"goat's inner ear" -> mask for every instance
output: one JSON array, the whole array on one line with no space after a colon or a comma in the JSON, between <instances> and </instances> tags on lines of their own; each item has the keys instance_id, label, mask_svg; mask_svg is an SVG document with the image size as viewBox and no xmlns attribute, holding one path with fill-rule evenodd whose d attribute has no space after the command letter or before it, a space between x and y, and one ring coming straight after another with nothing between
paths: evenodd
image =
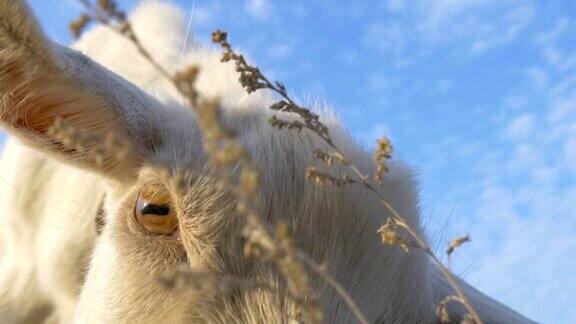
<instances>
[{"instance_id":1,"label":"goat's inner ear","mask_svg":"<svg viewBox=\"0 0 576 324\"><path fill-rule=\"evenodd\" d=\"M22 139L26 144L42 150L68 163L98 172L110 178L125 181L133 181L148 153L161 144L155 135L163 127L161 120L169 117L170 113L164 110L162 104L139 88L93 61L81 53L52 42L45 37L25 2L0 0L0 100L0 125L10 133ZM135 153L124 159L117 159L117 150L100 149L100 139L106 139L111 134L133 146ZM51 131L57 120L62 120L62 127L57 131Z\"/></svg>"}]
</instances>

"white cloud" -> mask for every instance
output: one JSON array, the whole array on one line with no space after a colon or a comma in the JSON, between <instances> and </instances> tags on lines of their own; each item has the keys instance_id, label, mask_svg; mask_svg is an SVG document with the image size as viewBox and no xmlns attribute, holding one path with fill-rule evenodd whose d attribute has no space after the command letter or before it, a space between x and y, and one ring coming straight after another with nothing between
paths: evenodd
<instances>
[{"instance_id":1,"label":"white cloud","mask_svg":"<svg viewBox=\"0 0 576 324\"><path fill-rule=\"evenodd\" d=\"M556 127L562 123L567 121L567 119L576 117L576 88L573 94L569 94L568 96L560 96L556 98L552 99L551 106L552 107L546 117L547 122L556 124ZM552 91L553 94L559 94L555 91ZM555 85L551 89L557 89ZM576 86L574 83L573 86Z\"/></svg>"},{"instance_id":2,"label":"white cloud","mask_svg":"<svg viewBox=\"0 0 576 324\"><path fill-rule=\"evenodd\" d=\"M513 110L519 110L525 107L528 99L526 97L522 96L514 95L516 96L510 96L505 98L504 101L504 107Z\"/></svg>"},{"instance_id":3,"label":"white cloud","mask_svg":"<svg viewBox=\"0 0 576 324\"><path fill-rule=\"evenodd\" d=\"M463 1L453 0L448 0L426 1L415 1L417 11L424 19L421 23L421 28L429 30L432 33L437 33L442 31L445 27L447 23L469 12L477 11L482 7L490 3L490 1L480 0Z\"/></svg>"},{"instance_id":4,"label":"white cloud","mask_svg":"<svg viewBox=\"0 0 576 324\"><path fill-rule=\"evenodd\" d=\"M386 19L386 24L379 19L367 25L364 44L367 48L398 56L412 55L416 53L427 55L432 51L438 50L454 52L458 57L468 54L477 55L512 42L533 18L535 10L532 6L521 1L473 0L468 1L442 0L432 1L423 0L410 2L386 2L387 6L392 12L392 18Z\"/></svg>"},{"instance_id":5,"label":"white cloud","mask_svg":"<svg viewBox=\"0 0 576 324\"><path fill-rule=\"evenodd\" d=\"M386 53L391 52L395 54L401 53L406 47L408 42L404 26L393 23L383 23L378 21L370 24L367 27L362 40L366 47L372 48L382 53Z\"/></svg>"},{"instance_id":6,"label":"white cloud","mask_svg":"<svg viewBox=\"0 0 576 324\"><path fill-rule=\"evenodd\" d=\"M503 20L499 25L488 26L485 32L480 34L476 35L470 50L474 53L482 52L492 48L500 46L508 43L515 39L518 34L527 24L531 20L535 10L529 6L521 6L516 8L506 15Z\"/></svg>"},{"instance_id":7,"label":"white cloud","mask_svg":"<svg viewBox=\"0 0 576 324\"><path fill-rule=\"evenodd\" d=\"M373 147L378 139L385 137L390 138L393 142L392 130L387 124L383 123L379 123L374 125L371 129L365 132L357 132L357 138L361 141L359 142L369 147Z\"/></svg>"},{"instance_id":8,"label":"white cloud","mask_svg":"<svg viewBox=\"0 0 576 324\"><path fill-rule=\"evenodd\" d=\"M442 92L446 92L448 90L452 87L452 82L451 80L447 78L442 78L444 79L439 80L437 84L437 87L438 91Z\"/></svg>"},{"instance_id":9,"label":"white cloud","mask_svg":"<svg viewBox=\"0 0 576 324\"><path fill-rule=\"evenodd\" d=\"M571 171L576 172L576 137L570 139L565 143L563 148L564 158L568 167Z\"/></svg>"},{"instance_id":10,"label":"white cloud","mask_svg":"<svg viewBox=\"0 0 576 324\"><path fill-rule=\"evenodd\" d=\"M454 39L459 40L467 39L475 41L480 41L485 38L496 38L504 35L513 36L517 31L521 27L530 19L533 13L533 8L518 1L512 1L505 5L501 1L493 0L475 0L467 1L445 0L417 2L416 10L421 19L418 25L420 31L429 38L436 40Z\"/></svg>"},{"instance_id":11,"label":"white cloud","mask_svg":"<svg viewBox=\"0 0 576 324\"><path fill-rule=\"evenodd\" d=\"M271 18L273 9L272 4L267 0L248 0L245 4L245 10L252 18L263 21Z\"/></svg>"},{"instance_id":12,"label":"white cloud","mask_svg":"<svg viewBox=\"0 0 576 324\"><path fill-rule=\"evenodd\" d=\"M576 288L576 280L572 272L576 267L576 222L575 216L576 186L572 180L576 178L576 106L570 105L572 97L554 97L549 99L550 107L541 119L530 113L523 113L512 118L503 130L507 136L500 156L489 163L478 161L477 188L464 195L468 205L466 209L467 217L459 219L453 234L472 233L473 244L459 251L458 267L461 271L470 266L467 279L490 295L502 300L520 312L530 315L542 314L540 318L534 318L543 322L567 322L576 315L575 311L561 308L573 297L573 292ZM542 304L547 306L546 312L539 311ZM550 303L550 297L558 302Z\"/></svg>"},{"instance_id":13,"label":"white cloud","mask_svg":"<svg viewBox=\"0 0 576 324\"><path fill-rule=\"evenodd\" d=\"M358 66L362 61L362 56L359 50L355 49L356 48L352 48L350 49L346 49L338 53L336 53L337 56L339 61L349 66Z\"/></svg>"},{"instance_id":14,"label":"white cloud","mask_svg":"<svg viewBox=\"0 0 576 324\"><path fill-rule=\"evenodd\" d=\"M526 70L525 73L528 77L533 83L535 85L540 89L545 89L548 85L548 76L546 72L542 69L537 67L531 67Z\"/></svg>"},{"instance_id":15,"label":"white cloud","mask_svg":"<svg viewBox=\"0 0 576 324\"><path fill-rule=\"evenodd\" d=\"M570 73L576 66L576 52L573 48L567 50L566 46L561 46L561 41L564 37L569 39L574 32L574 22L568 18L564 17L560 17L555 21L554 26L547 30L537 34L534 39L535 43L542 49L541 52L547 63L553 69L559 72L566 72Z\"/></svg>"},{"instance_id":16,"label":"white cloud","mask_svg":"<svg viewBox=\"0 0 576 324\"><path fill-rule=\"evenodd\" d=\"M538 33L535 38L536 42L540 44L549 44L554 43L567 32L568 32L568 28L571 23L567 17L561 17L556 20L552 29Z\"/></svg>"},{"instance_id":17,"label":"white cloud","mask_svg":"<svg viewBox=\"0 0 576 324\"><path fill-rule=\"evenodd\" d=\"M190 13L191 17L190 16L192 26L206 26L210 25L214 23L214 16L215 10L214 6L206 7L199 6L195 5L190 9ZM194 27L191 31L194 32Z\"/></svg>"},{"instance_id":18,"label":"white cloud","mask_svg":"<svg viewBox=\"0 0 576 324\"><path fill-rule=\"evenodd\" d=\"M555 189L550 191L543 186L537 187L533 186L523 190L511 190L507 184L496 185L491 183L478 193L472 193L479 198L473 202L475 211L453 231L452 235L471 232L473 243L460 250L454 264L460 272L470 267L466 279L483 291L496 298L507 302L509 306L525 314L536 314L541 305L553 308L547 313L558 314L558 322L563 322L574 315L573 311L560 309L560 304L550 303L549 298L565 299L570 297L576 287L576 279L572 274L572 269L576 269L576 237L574 233L576 222L573 218L561 216L567 211L574 210L570 203L576 199L574 189L559 192Z\"/></svg>"},{"instance_id":19,"label":"white cloud","mask_svg":"<svg viewBox=\"0 0 576 324\"><path fill-rule=\"evenodd\" d=\"M543 54L548 63L552 65L556 65L562 61L562 55L559 50L555 47L551 45L549 45L544 48Z\"/></svg>"},{"instance_id":20,"label":"white cloud","mask_svg":"<svg viewBox=\"0 0 576 324\"><path fill-rule=\"evenodd\" d=\"M395 12L400 11L405 8L406 4L406 1L404 0L391 0L387 1L386 5L389 10Z\"/></svg>"},{"instance_id":21,"label":"white cloud","mask_svg":"<svg viewBox=\"0 0 576 324\"><path fill-rule=\"evenodd\" d=\"M265 50L266 54L271 58L277 60L282 60L288 58L293 52L294 48L294 44L289 42L282 42L284 43L280 43L267 46Z\"/></svg>"},{"instance_id":22,"label":"white cloud","mask_svg":"<svg viewBox=\"0 0 576 324\"><path fill-rule=\"evenodd\" d=\"M366 80L366 89L372 93L371 95L376 94L378 95L378 101L383 104L388 104L395 89L397 89L401 84L401 79L397 77L390 77L376 71L367 75L365 78Z\"/></svg>"},{"instance_id":23,"label":"white cloud","mask_svg":"<svg viewBox=\"0 0 576 324\"><path fill-rule=\"evenodd\" d=\"M572 91L572 87L576 84L576 75L572 74L569 74L565 76L557 76L558 80L558 82L552 87L549 89L550 94L555 96L564 94L570 91Z\"/></svg>"},{"instance_id":24,"label":"white cloud","mask_svg":"<svg viewBox=\"0 0 576 324\"><path fill-rule=\"evenodd\" d=\"M532 130L534 126L534 119L535 119L533 115L529 113L525 113L518 116L513 120L512 120L504 131L505 135L512 139L520 139L524 138L528 136Z\"/></svg>"},{"instance_id":25,"label":"white cloud","mask_svg":"<svg viewBox=\"0 0 576 324\"><path fill-rule=\"evenodd\" d=\"M531 80L522 96L506 96L502 102L502 117L497 123L502 126L498 131L500 143L490 146L477 146L469 167L475 171L470 181L472 185L463 184L435 202L436 209L451 211L456 208L447 238L470 232L473 242L458 251L454 264L458 272L467 272L466 279L488 294L540 322L558 323L571 322L576 316L576 310L565 306L572 304L576 283L573 271L576 267L576 207L573 203L576 199L576 76L561 69L576 55L576 49L570 49L558 42L560 38L574 32L572 25L561 20L550 31L537 35L536 49L542 51L541 62L521 72ZM444 149L453 158L458 158L458 148ZM558 51L558 58L552 60L551 47ZM462 206L455 202L466 201Z\"/></svg>"}]
</instances>

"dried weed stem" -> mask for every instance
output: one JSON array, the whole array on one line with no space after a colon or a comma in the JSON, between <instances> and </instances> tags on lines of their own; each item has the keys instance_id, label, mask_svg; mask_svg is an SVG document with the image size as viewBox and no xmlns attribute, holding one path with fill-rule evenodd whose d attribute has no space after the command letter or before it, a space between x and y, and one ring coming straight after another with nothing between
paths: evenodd
<instances>
[{"instance_id":1,"label":"dried weed stem","mask_svg":"<svg viewBox=\"0 0 576 324\"><path fill-rule=\"evenodd\" d=\"M306 129L316 134L333 152L328 154L317 148L315 150L317 157L322 161L329 165L335 161L349 168L357 178L353 178L346 174L340 177L336 177L319 171L315 168L308 168L306 177L320 183L328 183L338 186L350 184L357 184L363 186L375 195L383 206L393 216L377 231L381 234L384 244L400 245L407 253L412 246L425 252L442 272L455 292L457 297L451 299L461 302L469 313L468 317L476 323L481 324L482 320L474 308L465 296L450 270L436 257L427 243L405 220L400 214L387 200L382 191L372 184L369 177L353 164L336 145L330 136L328 128L320 121L319 116L310 110L299 105L290 97L284 85L279 82L272 82L256 67L248 64L242 55L235 53L227 39L227 32L215 31L212 35L213 42L219 44L224 50L221 62L233 61L240 76L239 81L248 93L261 89L268 89L279 95L283 99L269 106L271 110L293 113L303 120L286 121L274 116L270 120L271 125L280 129L285 128L301 131ZM387 169L384 161L392 157L392 147L389 141L383 138L378 141L374 159L377 167L374 177L376 182L382 183L384 173ZM468 238L450 246L449 255ZM400 232L401 228L409 234L410 238L405 238Z\"/></svg>"},{"instance_id":2,"label":"dried weed stem","mask_svg":"<svg viewBox=\"0 0 576 324\"><path fill-rule=\"evenodd\" d=\"M360 322L364 324L368 321L352 298L336 280L328 274L325 267L317 263L296 247L285 223L279 221L274 232L259 214L256 197L259 186L258 173L252 165L249 155L219 120L220 106L218 99L200 98L194 86L199 69L194 66L172 75L157 62L141 43L127 19L125 13L119 10L114 0L99 0L96 7L87 0L78 0L85 8L87 12L69 26L72 32L77 38L90 22L95 21L107 26L133 43L139 52L163 77L170 80L196 111L205 146L214 168L221 171L220 186L234 194L237 199L237 211L246 217L247 224L243 231L247 239L244 254L275 262L287 283L290 296L302 309L302 316L309 324L322 322L323 316L303 265L306 265L336 291ZM319 116L293 101L282 83L269 81L258 68L248 64L242 55L236 54L229 43L225 32L217 31L212 34L213 42L220 44L224 50L222 62L233 61L240 76L239 80L248 93L261 89L270 89L283 99L270 106L272 110L297 114L302 120L286 121L273 116L269 121L273 127L313 131L333 152L328 153L315 148L316 157L328 165L337 163L350 169L355 178L345 174L341 177L336 177L313 168L307 170L306 177L320 183L329 183L339 186L354 184L361 185L374 194L392 217L378 230L385 244L398 245L408 252L412 248L418 248L430 256L433 262L442 272L457 295L448 296L438 305L437 312L440 320L447 320L446 304L455 301L464 305L468 312L465 320L480 324L481 319L460 288L451 272L438 259L427 244L386 199L383 193L370 182L370 177L359 170L336 145L329 134L329 130L320 120ZM377 168L374 178L380 184L387 169L385 162L392 154L392 147L387 139L380 139L374 158ZM448 257L459 246L470 238L453 241L447 251ZM239 176L236 182L232 171L235 166L240 166ZM247 287L260 286L250 282L238 280ZM401 234L400 230L407 232L409 237ZM213 282L217 287L220 282ZM239 283L238 288L245 287Z\"/></svg>"},{"instance_id":3,"label":"dried weed stem","mask_svg":"<svg viewBox=\"0 0 576 324\"><path fill-rule=\"evenodd\" d=\"M95 7L87 0L79 0L87 12L69 26L76 38L92 20L107 26L132 42L143 57L148 61L186 97L190 106L195 108L205 147L209 154L212 166L220 172L219 185L234 194L237 199L237 211L246 217L247 224L243 231L247 239L245 254L271 260L277 264L288 285L289 295L302 309L302 316L308 323L320 323L323 319L322 312L303 266L304 263L326 280L344 299L362 324L368 323L352 299L337 282L302 251L297 249L289 233L287 224L279 222L274 233L259 214L257 205L258 173L253 166L247 153L219 120L220 107L218 99L207 99L199 97L194 85L199 69L193 66L172 76L148 52L135 34L131 25L126 19L125 13L118 10L114 0L100 0ZM317 114L307 119L307 124L319 128L325 127L319 123ZM234 166L240 166L239 180L235 184L232 170ZM278 90L286 92L282 84L277 84ZM172 281L164 279L165 283L172 284ZM325 139L330 141L326 130ZM194 273L189 273L193 277L199 277Z\"/></svg>"}]
</instances>

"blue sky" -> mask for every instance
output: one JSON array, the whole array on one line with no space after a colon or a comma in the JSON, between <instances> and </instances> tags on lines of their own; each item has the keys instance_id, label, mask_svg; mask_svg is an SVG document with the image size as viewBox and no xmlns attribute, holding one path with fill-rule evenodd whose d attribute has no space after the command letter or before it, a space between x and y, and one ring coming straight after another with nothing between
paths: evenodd
<instances>
[{"instance_id":1,"label":"blue sky","mask_svg":"<svg viewBox=\"0 0 576 324\"><path fill-rule=\"evenodd\" d=\"M432 242L442 247L452 237L470 232L473 242L455 252L454 270L482 290L536 320L546 323L574 323L576 317L576 121L576 1L494 0L281 1L257 0L235 1L180 0L175 2L192 15L191 25L200 40L207 40L211 31L218 28L230 31L231 41L249 55L272 77L282 81L304 101L313 99L330 104L341 117L345 126L367 146L384 133L391 137L398 156L418 170L422 189L422 211ZM48 35L64 43L70 43L66 25L79 13L79 6L72 0L51 1L33 0L32 4ZM138 1L118 1L125 8L132 8Z\"/></svg>"}]
</instances>

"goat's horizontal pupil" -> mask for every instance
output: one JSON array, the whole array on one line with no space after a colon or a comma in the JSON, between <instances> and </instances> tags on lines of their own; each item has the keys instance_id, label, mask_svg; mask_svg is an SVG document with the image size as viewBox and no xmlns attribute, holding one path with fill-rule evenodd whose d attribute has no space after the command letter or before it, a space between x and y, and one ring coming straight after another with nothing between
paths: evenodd
<instances>
[{"instance_id":1,"label":"goat's horizontal pupil","mask_svg":"<svg viewBox=\"0 0 576 324\"><path fill-rule=\"evenodd\" d=\"M145 204L140 211L141 215L148 215L163 216L168 215L169 211L170 211L168 205L167 205Z\"/></svg>"}]
</instances>

